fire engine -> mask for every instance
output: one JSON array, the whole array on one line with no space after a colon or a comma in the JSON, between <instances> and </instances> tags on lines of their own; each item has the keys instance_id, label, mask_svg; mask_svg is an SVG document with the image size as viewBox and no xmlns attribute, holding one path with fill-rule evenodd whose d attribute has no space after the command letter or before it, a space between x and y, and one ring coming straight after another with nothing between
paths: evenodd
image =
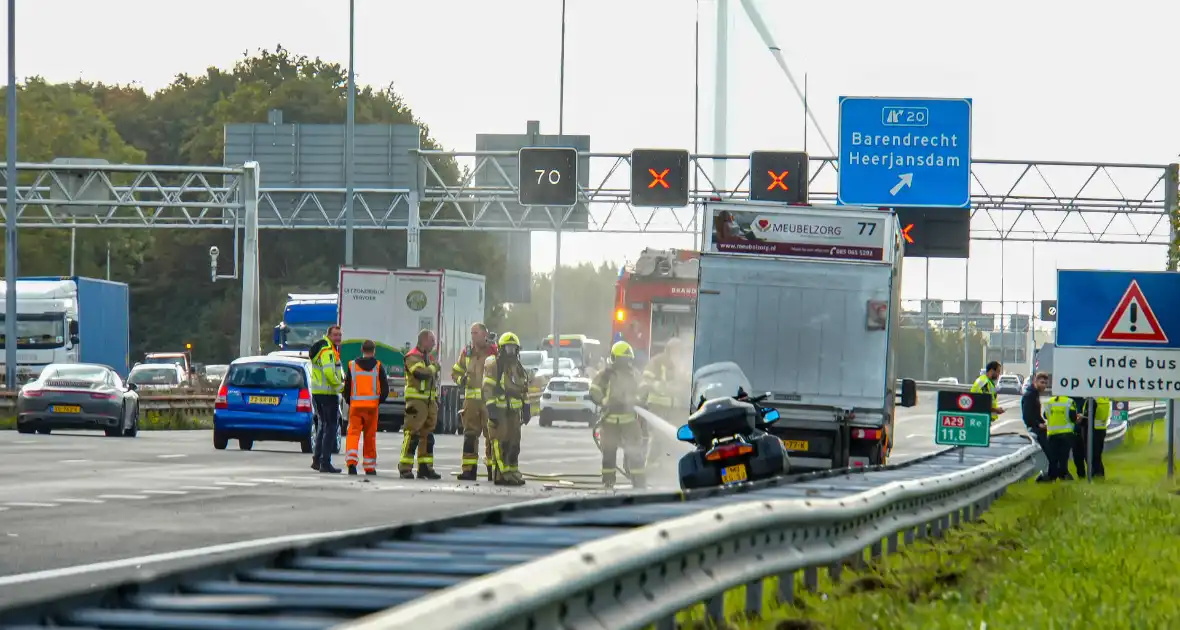
<instances>
[{"instance_id":1,"label":"fire engine","mask_svg":"<svg viewBox=\"0 0 1180 630\"><path fill-rule=\"evenodd\" d=\"M624 340L631 344L639 359L645 359L659 353L668 340L678 336L690 343L695 320L699 262L699 253L691 250L660 250L648 248L643 251L635 262L621 268L617 281L612 342Z\"/></svg>"}]
</instances>

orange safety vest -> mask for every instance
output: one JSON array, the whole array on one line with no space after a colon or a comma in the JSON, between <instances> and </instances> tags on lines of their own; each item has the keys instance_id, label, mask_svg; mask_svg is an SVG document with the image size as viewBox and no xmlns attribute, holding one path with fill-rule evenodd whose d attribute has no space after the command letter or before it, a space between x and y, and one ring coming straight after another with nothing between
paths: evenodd
<instances>
[{"instance_id":1,"label":"orange safety vest","mask_svg":"<svg viewBox=\"0 0 1180 630\"><path fill-rule=\"evenodd\" d=\"M380 386L378 380L381 368L381 364L378 360L372 370L365 371L360 369L354 359L350 364L352 388L350 395L350 406L359 409L377 409L380 401Z\"/></svg>"}]
</instances>

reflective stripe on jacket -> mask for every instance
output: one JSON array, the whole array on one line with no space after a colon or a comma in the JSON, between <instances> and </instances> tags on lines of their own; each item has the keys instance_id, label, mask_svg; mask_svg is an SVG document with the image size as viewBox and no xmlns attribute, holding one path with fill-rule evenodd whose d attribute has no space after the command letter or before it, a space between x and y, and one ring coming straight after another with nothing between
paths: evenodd
<instances>
[{"instance_id":1,"label":"reflective stripe on jacket","mask_svg":"<svg viewBox=\"0 0 1180 630\"><path fill-rule=\"evenodd\" d=\"M528 396L528 374L518 361L503 368L502 374L496 356L490 356L485 361L483 372L483 398L490 405L516 410L523 409L524 403Z\"/></svg>"},{"instance_id":2,"label":"reflective stripe on jacket","mask_svg":"<svg viewBox=\"0 0 1180 630\"><path fill-rule=\"evenodd\" d=\"M1046 434L1050 436L1054 435L1072 433L1074 429L1070 416L1071 412L1077 412L1072 400L1065 396L1053 396L1048 402L1044 404L1046 425Z\"/></svg>"},{"instance_id":3,"label":"reflective stripe on jacket","mask_svg":"<svg viewBox=\"0 0 1180 630\"><path fill-rule=\"evenodd\" d=\"M349 405L358 409L373 409L378 408L380 401L380 390L379 377L381 369L381 363L377 361L372 370L362 370L354 359L349 365L351 381L351 388Z\"/></svg>"},{"instance_id":4,"label":"reflective stripe on jacket","mask_svg":"<svg viewBox=\"0 0 1180 630\"><path fill-rule=\"evenodd\" d=\"M325 344L311 360L313 381L312 386L312 394L317 395L325 395L330 396L339 394L342 390L343 382L339 353L333 344L325 336L324 340Z\"/></svg>"},{"instance_id":5,"label":"reflective stripe on jacket","mask_svg":"<svg viewBox=\"0 0 1180 630\"><path fill-rule=\"evenodd\" d=\"M973 384L970 390L971 393L981 393L990 394L992 399L992 408L998 408L998 397L994 383L990 379L985 373L978 377ZM998 418L998 414L992 412L991 417L993 422Z\"/></svg>"},{"instance_id":6,"label":"reflective stripe on jacket","mask_svg":"<svg viewBox=\"0 0 1180 630\"><path fill-rule=\"evenodd\" d=\"M406 381L405 398L413 400L437 400L439 395L438 374L438 366L430 363L421 350L416 347L405 355L405 377ZM429 378L424 379L415 373L415 368L421 368L427 365L431 374Z\"/></svg>"},{"instance_id":7,"label":"reflective stripe on jacket","mask_svg":"<svg viewBox=\"0 0 1180 630\"><path fill-rule=\"evenodd\" d=\"M1097 398L1095 401L1095 422L1094 426L1095 430L1104 430L1108 428L1110 422L1110 418L1112 414L1112 400L1109 398Z\"/></svg>"},{"instance_id":8,"label":"reflective stripe on jacket","mask_svg":"<svg viewBox=\"0 0 1180 630\"><path fill-rule=\"evenodd\" d=\"M487 349L479 349L469 345L465 348L452 368L452 377L456 383L464 382L464 395L467 400L478 400L482 398L482 387L484 375L484 365L488 356Z\"/></svg>"}]
</instances>

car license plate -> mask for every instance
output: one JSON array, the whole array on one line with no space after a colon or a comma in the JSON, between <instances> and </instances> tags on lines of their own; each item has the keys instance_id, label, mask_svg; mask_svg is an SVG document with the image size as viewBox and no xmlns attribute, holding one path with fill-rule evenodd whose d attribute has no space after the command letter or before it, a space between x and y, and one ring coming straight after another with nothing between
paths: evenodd
<instances>
[{"instance_id":1,"label":"car license plate","mask_svg":"<svg viewBox=\"0 0 1180 630\"><path fill-rule=\"evenodd\" d=\"M790 451L808 451L809 442L805 440L783 440L784 447Z\"/></svg>"},{"instance_id":2,"label":"car license plate","mask_svg":"<svg viewBox=\"0 0 1180 630\"><path fill-rule=\"evenodd\" d=\"M81 411L80 406L68 405L54 405L52 408L53 412L58 413L80 413Z\"/></svg>"},{"instance_id":3,"label":"car license plate","mask_svg":"<svg viewBox=\"0 0 1180 630\"><path fill-rule=\"evenodd\" d=\"M722 468L722 483L726 484L731 483L739 482L747 480L748 476L747 470L745 464L739 464Z\"/></svg>"},{"instance_id":4,"label":"car license plate","mask_svg":"<svg viewBox=\"0 0 1180 630\"><path fill-rule=\"evenodd\" d=\"M559 399L560 402L576 402L576 397L572 396L560 396Z\"/></svg>"},{"instance_id":5,"label":"car license plate","mask_svg":"<svg viewBox=\"0 0 1180 630\"><path fill-rule=\"evenodd\" d=\"M279 404L279 397L271 396L249 396L247 401L251 404L255 404L275 406Z\"/></svg>"}]
</instances>

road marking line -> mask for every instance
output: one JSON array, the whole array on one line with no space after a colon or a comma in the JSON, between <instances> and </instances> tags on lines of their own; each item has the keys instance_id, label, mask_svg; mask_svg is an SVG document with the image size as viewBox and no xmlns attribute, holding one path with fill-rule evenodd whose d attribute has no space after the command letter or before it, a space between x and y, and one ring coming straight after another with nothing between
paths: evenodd
<instances>
[{"instance_id":1,"label":"road marking line","mask_svg":"<svg viewBox=\"0 0 1180 630\"><path fill-rule=\"evenodd\" d=\"M252 482L263 483L284 483L284 480L280 479L264 479L261 478L257 479L248 479Z\"/></svg>"},{"instance_id":2,"label":"road marking line","mask_svg":"<svg viewBox=\"0 0 1180 630\"><path fill-rule=\"evenodd\" d=\"M59 505L55 503L24 502L7 502L6 505L13 507L56 507Z\"/></svg>"},{"instance_id":3,"label":"road marking line","mask_svg":"<svg viewBox=\"0 0 1180 630\"><path fill-rule=\"evenodd\" d=\"M58 462L64 464L83 463L88 463L94 461L87 459L71 459L69 460L62 460Z\"/></svg>"},{"instance_id":4,"label":"road marking line","mask_svg":"<svg viewBox=\"0 0 1180 630\"><path fill-rule=\"evenodd\" d=\"M920 437L923 435L921 434L909 434L905 436L905 439L911 439L916 437Z\"/></svg>"},{"instance_id":5,"label":"road marking line","mask_svg":"<svg viewBox=\"0 0 1180 630\"><path fill-rule=\"evenodd\" d=\"M166 454L162 455L157 455L158 458L166 459L177 458L183 458L188 456L185 454Z\"/></svg>"},{"instance_id":6,"label":"road marking line","mask_svg":"<svg viewBox=\"0 0 1180 630\"><path fill-rule=\"evenodd\" d=\"M260 484L255 483L235 482L225 481L219 481L214 483L220 486L243 487L254 487Z\"/></svg>"},{"instance_id":7,"label":"road marking line","mask_svg":"<svg viewBox=\"0 0 1180 630\"><path fill-rule=\"evenodd\" d=\"M100 504L105 503L104 501L95 499L85 499L63 498L59 498L57 499L53 499L54 502L65 503L92 504Z\"/></svg>"},{"instance_id":8,"label":"road marking line","mask_svg":"<svg viewBox=\"0 0 1180 630\"><path fill-rule=\"evenodd\" d=\"M140 492L143 494L166 495L185 495L189 492L181 490L141 490Z\"/></svg>"},{"instance_id":9,"label":"road marking line","mask_svg":"<svg viewBox=\"0 0 1180 630\"><path fill-rule=\"evenodd\" d=\"M137 557L13 575L0 576L0 586L4 586L66 577L76 575L101 571L130 568L138 568L142 565L160 562L167 562L190 558L201 558L215 554L234 552L272 545L287 544L378 531L389 527L384 525L375 527L310 534L292 535L238 542Z\"/></svg>"},{"instance_id":10,"label":"road marking line","mask_svg":"<svg viewBox=\"0 0 1180 630\"><path fill-rule=\"evenodd\" d=\"M137 500L141 500L149 498L143 495L119 494L105 494L103 495L98 495L98 498L103 499L116 499Z\"/></svg>"},{"instance_id":11,"label":"road marking line","mask_svg":"<svg viewBox=\"0 0 1180 630\"><path fill-rule=\"evenodd\" d=\"M214 486L181 486L181 488L188 490L201 490L205 491L214 490L224 490L224 487Z\"/></svg>"}]
</instances>

